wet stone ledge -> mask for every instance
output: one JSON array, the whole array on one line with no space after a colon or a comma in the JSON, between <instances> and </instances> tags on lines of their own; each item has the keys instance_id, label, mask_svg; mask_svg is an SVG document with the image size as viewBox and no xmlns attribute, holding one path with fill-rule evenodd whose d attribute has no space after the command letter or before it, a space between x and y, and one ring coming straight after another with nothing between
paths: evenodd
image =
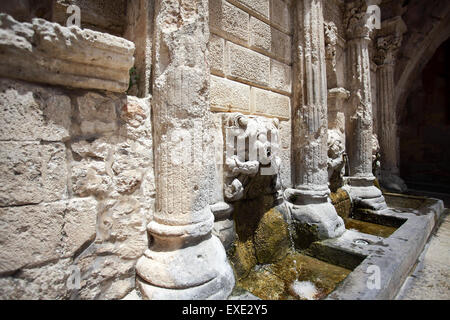
<instances>
[{"instance_id":1,"label":"wet stone ledge","mask_svg":"<svg viewBox=\"0 0 450 320\"><path fill-rule=\"evenodd\" d=\"M56 23L52 23L42 19L33 19L31 23L19 23L9 15L0 13L0 76L55 85L59 85L87 89L97 89L115 92L125 92L128 88L130 68L134 65L134 55L135 47L133 43L122 38L86 29L81 29L77 27L64 27Z\"/></svg>"}]
</instances>

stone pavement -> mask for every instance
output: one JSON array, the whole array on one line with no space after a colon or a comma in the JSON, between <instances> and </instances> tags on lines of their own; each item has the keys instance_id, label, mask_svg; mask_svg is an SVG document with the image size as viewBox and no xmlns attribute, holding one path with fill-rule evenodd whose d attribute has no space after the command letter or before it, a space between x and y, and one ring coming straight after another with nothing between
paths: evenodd
<instances>
[{"instance_id":1,"label":"stone pavement","mask_svg":"<svg viewBox=\"0 0 450 320\"><path fill-rule=\"evenodd\" d=\"M433 234L431 238L420 257L417 265L415 269L405 282L402 288L396 298L398 300L446 300L450 299L450 209L446 209L441 218L441 224Z\"/></svg>"}]
</instances>

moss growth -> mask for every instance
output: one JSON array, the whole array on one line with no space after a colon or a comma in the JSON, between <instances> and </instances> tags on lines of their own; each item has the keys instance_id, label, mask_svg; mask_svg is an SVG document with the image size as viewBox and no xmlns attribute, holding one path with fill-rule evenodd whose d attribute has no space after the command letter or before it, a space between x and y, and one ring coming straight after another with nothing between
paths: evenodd
<instances>
[{"instance_id":1,"label":"moss growth","mask_svg":"<svg viewBox=\"0 0 450 320\"><path fill-rule=\"evenodd\" d=\"M351 216L352 208L352 204L350 198L348 194L345 190L341 189L338 189L336 193L331 193L330 196L332 203L336 209L338 215L344 219L349 217Z\"/></svg>"},{"instance_id":2,"label":"moss growth","mask_svg":"<svg viewBox=\"0 0 450 320\"><path fill-rule=\"evenodd\" d=\"M284 220L282 214L274 208L273 208L264 214L259 223L254 236L254 241L256 257L259 263L264 264L273 262L278 260L286 255L290 245L289 236L289 232L287 224Z\"/></svg>"},{"instance_id":3,"label":"moss growth","mask_svg":"<svg viewBox=\"0 0 450 320\"><path fill-rule=\"evenodd\" d=\"M360 232L386 238L392 234L398 229L394 227L371 223L349 218L344 219L346 229L354 229Z\"/></svg>"},{"instance_id":4,"label":"moss growth","mask_svg":"<svg viewBox=\"0 0 450 320\"><path fill-rule=\"evenodd\" d=\"M236 241L233 245L228 254L234 269L235 275L238 279L246 278L250 272L255 266L257 262L254 249L254 243L250 240L245 241Z\"/></svg>"},{"instance_id":5,"label":"moss growth","mask_svg":"<svg viewBox=\"0 0 450 320\"><path fill-rule=\"evenodd\" d=\"M292 251L290 251L286 257L276 263L262 267L254 269L245 280L240 281L238 285L248 291L262 299L276 300L297 299L296 294L292 291L291 287L294 281L310 281L315 285L318 291L315 299L320 299L325 297L334 290L337 285L347 277L351 270L336 266L314 258Z\"/></svg>"},{"instance_id":6,"label":"moss growth","mask_svg":"<svg viewBox=\"0 0 450 320\"><path fill-rule=\"evenodd\" d=\"M233 266L238 279L245 278L257 263L264 264L274 262L285 257L290 245L288 226L284 219L282 214L274 206L274 196L264 196L253 200L249 200L241 201L235 204L234 214L234 218L236 229L236 240L232 248L228 253L231 262Z\"/></svg>"},{"instance_id":7,"label":"moss growth","mask_svg":"<svg viewBox=\"0 0 450 320\"><path fill-rule=\"evenodd\" d=\"M285 285L283 281L278 277L272 273L263 269L257 270L259 271L254 271L245 279L239 285L254 295L262 299L267 300L283 300L287 298L287 295L285 291Z\"/></svg>"},{"instance_id":8,"label":"moss growth","mask_svg":"<svg viewBox=\"0 0 450 320\"><path fill-rule=\"evenodd\" d=\"M317 226L296 222L295 219L292 223L294 228L293 237L294 244L296 249L301 250L308 248L312 243L319 240Z\"/></svg>"}]
</instances>

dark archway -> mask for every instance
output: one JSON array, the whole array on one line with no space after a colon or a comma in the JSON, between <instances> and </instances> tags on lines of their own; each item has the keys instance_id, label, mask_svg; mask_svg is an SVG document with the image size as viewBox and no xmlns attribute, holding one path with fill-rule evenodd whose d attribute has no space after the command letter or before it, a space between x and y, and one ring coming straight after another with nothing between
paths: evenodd
<instances>
[{"instance_id":1,"label":"dark archway","mask_svg":"<svg viewBox=\"0 0 450 320\"><path fill-rule=\"evenodd\" d=\"M411 189L421 190L445 193L450 193L450 137L450 59L450 40L446 40L436 51L414 83L414 88L409 95L401 118L399 131L400 137L400 169L402 177Z\"/></svg>"}]
</instances>

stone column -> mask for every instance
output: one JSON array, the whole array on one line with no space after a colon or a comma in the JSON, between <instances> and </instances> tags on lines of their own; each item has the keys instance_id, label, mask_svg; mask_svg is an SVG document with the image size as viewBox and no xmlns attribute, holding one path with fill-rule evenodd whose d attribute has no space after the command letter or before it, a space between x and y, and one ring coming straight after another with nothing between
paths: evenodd
<instances>
[{"instance_id":1,"label":"stone column","mask_svg":"<svg viewBox=\"0 0 450 320\"><path fill-rule=\"evenodd\" d=\"M384 198L380 190L374 186L375 177L372 172L372 145L373 125L369 47L371 31L367 23L367 5L365 0L357 0L347 4L345 20L347 27L347 63L348 67L347 86L350 92L349 107L347 111L346 132L347 141L346 145L350 170L348 179L349 185L345 187L356 206L377 210L381 210L387 208Z\"/></svg>"},{"instance_id":2,"label":"stone column","mask_svg":"<svg viewBox=\"0 0 450 320\"><path fill-rule=\"evenodd\" d=\"M402 35L406 30L406 25L400 17L396 17L382 23L382 28L377 39L377 52L374 60L378 64L377 73L377 87L378 105L380 109L380 133L379 131L381 154L381 185L386 189L398 192L404 192L407 188L405 183L399 176L399 166L398 155L399 155L396 106L394 102L395 87L394 76L397 51L401 47Z\"/></svg>"},{"instance_id":3,"label":"stone column","mask_svg":"<svg viewBox=\"0 0 450 320\"><path fill-rule=\"evenodd\" d=\"M153 220L146 226L151 239L151 246L138 261L136 267L138 286L144 298L149 299L226 299L234 286L234 276L226 257L225 251L219 239L211 234L214 222L214 217L210 208L214 192L215 170L213 140L211 129L213 125L209 108L209 73L207 44L209 37L208 14L208 0L181 1L177 0L157 0L155 8L156 19L154 40L155 48L153 95L152 104L154 135L156 188L157 192L156 207Z\"/></svg>"},{"instance_id":4,"label":"stone column","mask_svg":"<svg viewBox=\"0 0 450 320\"><path fill-rule=\"evenodd\" d=\"M329 200L330 191L328 187L327 156L327 132L328 128L327 115L327 86L325 56L324 23L322 8L323 4L322 0L304 0L297 2L296 7L297 20L296 35L297 46L298 50L295 69L294 100L294 121L293 144L295 164L295 189L286 189L285 195L294 220L301 225L302 230L308 229L313 232L315 238L324 239L340 236L345 230L343 221L337 214L335 209Z\"/></svg>"}]
</instances>

